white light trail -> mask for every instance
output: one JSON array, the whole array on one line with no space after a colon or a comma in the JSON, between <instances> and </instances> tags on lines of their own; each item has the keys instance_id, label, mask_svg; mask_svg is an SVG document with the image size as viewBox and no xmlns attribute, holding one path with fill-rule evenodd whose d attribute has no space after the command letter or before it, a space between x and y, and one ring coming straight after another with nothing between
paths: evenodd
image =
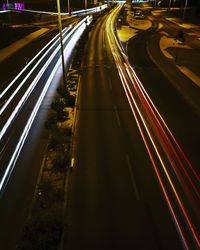
<instances>
[{"instance_id":1,"label":"white light trail","mask_svg":"<svg viewBox=\"0 0 200 250\"><path fill-rule=\"evenodd\" d=\"M12 156L2 178L0 182L0 194L2 193L8 181L16 163L21 151L29 132L36 116L40 106L51 83L61 63L61 58L60 56L50 75L37 101L24 129L22 133ZM70 35L71 39L68 42L64 50L64 53L70 54L73 50L76 45L76 43L82 34L85 28L86 28L86 24L85 22L86 20L88 24L92 21L91 17L85 17L80 23L76 25L72 31L71 30ZM70 37L66 37L64 41L65 42Z\"/></svg>"},{"instance_id":2,"label":"white light trail","mask_svg":"<svg viewBox=\"0 0 200 250\"><path fill-rule=\"evenodd\" d=\"M20 100L16 106L14 110L10 116L7 120L0 132L0 140L2 139L8 128L11 124L13 120L16 116L25 102L28 98L34 89L38 82L42 76L46 69L49 65L59 50L60 48L60 44L54 51L46 62L28 88L25 93ZM63 40L64 44L72 35L76 36L76 33L80 30L78 29L82 28L84 29L86 26L85 22L87 22L87 25L89 25L92 19L92 18L88 16L85 18L74 27L67 35ZM20 88L23 84L20 84L16 90L6 103L2 109L4 111L7 106L8 105L19 90Z\"/></svg>"},{"instance_id":3,"label":"white light trail","mask_svg":"<svg viewBox=\"0 0 200 250\"><path fill-rule=\"evenodd\" d=\"M11 102L22 87L25 83L26 81L40 63L51 50L56 44L59 40L58 37L57 39L48 49L37 62L34 66L29 72L11 95L6 101L3 106L0 110L0 115L2 115L2 114ZM3 92L2 95L6 95L5 94L9 89L16 81L21 75L27 67L25 67L15 78L7 87ZM37 83L42 75L42 74L45 70L43 66L42 68L36 77L33 82L32 85L34 85L33 83ZM40 53L38 53L30 62L30 64L39 57ZM3 131L1 131L0 134L0 141L3 135ZM57 47L56 50L54 50L53 55L55 55L55 51L57 52L59 49L59 47ZM71 29L69 28L63 32L63 35L69 30ZM52 61L48 59L48 64ZM46 61L45 65L48 66ZM52 55L51 53L51 57L52 59ZM47 43L50 44L51 42ZM22 101L21 104L23 104ZM52 41L54 40L53 38ZM40 77L38 77L39 75ZM37 78L37 82L36 80Z\"/></svg>"},{"instance_id":4,"label":"white light trail","mask_svg":"<svg viewBox=\"0 0 200 250\"><path fill-rule=\"evenodd\" d=\"M12 81L0 94L0 100L3 97L12 86L19 78L23 73L43 52L53 41L57 39L57 40L48 50L48 51L54 46L57 41L59 41L58 38L59 34L58 33L55 37L42 48L39 53L37 53L34 57L20 72ZM65 33L69 31L72 27L73 26L69 26L67 29L63 29L63 35L65 35ZM4 111L0 110L0 114L2 114L2 112ZM38 65L38 64L39 63L35 64ZM46 53L45 54L46 56ZM44 58L44 55L43 56Z\"/></svg>"}]
</instances>

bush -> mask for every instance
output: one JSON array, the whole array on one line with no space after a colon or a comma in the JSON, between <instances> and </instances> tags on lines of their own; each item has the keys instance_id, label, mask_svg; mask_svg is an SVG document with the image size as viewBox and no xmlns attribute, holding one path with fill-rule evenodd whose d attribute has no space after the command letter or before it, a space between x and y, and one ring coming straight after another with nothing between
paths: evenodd
<instances>
[{"instance_id":1,"label":"bush","mask_svg":"<svg viewBox=\"0 0 200 250\"><path fill-rule=\"evenodd\" d=\"M57 88L57 92L62 99L66 107L67 105L68 107L69 94L70 96L68 89L67 90L66 86L61 85Z\"/></svg>"},{"instance_id":2,"label":"bush","mask_svg":"<svg viewBox=\"0 0 200 250\"><path fill-rule=\"evenodd\" d=\"M59 206L57 206L52 209L45 212L47 213L42 214L38 216L38 215L33 216L31 220L29 221L24 229L21 242L16 249L21 250L42 250L46 249L51 250L56 250L58 247L59 243L61 239L62 227L62 208Z\"/></svg>"},{"instance_id":3,"label":"bush","mask_svg":"<svg viewBox=\"0 0 200 250\"><path fill-rule=\"evenodd\" d=\"M71 95L70 94L69 101L69 107L73 107L72 108L75 106L75 102L76 100L75 96Z\"/></svg>"},{"instance_id":4,"label":"bush","mask_svg":"<svg viewBox=\"0 0 200 250\"><path fill-rule=\"evenodd\" d=\"M52 162L53 166L52 169L53 171L64 172L66 171L67 167L69 164L69 159L68 155L64 155L66 156L59 158L55 158Z\"/></svg>"},{"instance_id":5,"label":"bush","mask_svg":"<svg viewBox=\"0 0 200 250\"><path fill-rule=\"evenodd\" d=\"M57 128L57 114L54 112L52 112L49 116L46 122L45 123L45 127L50 130L56 130Z\"/></svg>"}]
</instances>

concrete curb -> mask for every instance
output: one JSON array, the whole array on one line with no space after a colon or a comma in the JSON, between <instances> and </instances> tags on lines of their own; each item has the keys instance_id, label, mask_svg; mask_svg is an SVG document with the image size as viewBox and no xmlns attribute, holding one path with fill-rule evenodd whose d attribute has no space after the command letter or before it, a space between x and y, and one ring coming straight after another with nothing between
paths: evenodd
<instances>
[{"instance_id":1,"label":"concrete curb","mask_svg":"<svg viewBox=\"0 0 200 250\"><path fill-rule=\"evenodd\" d=\"M49 31L49 29L43 28L41 29L40 29L17 41L5 48L1 50L0 51L0 63L2 62L6 59L10 57L11 55L15 53L19 50L24 47L28 44L35 39L39 37L48 31Z\"/></svg>"},{"instance_id":2,"label":"concrete curb","mask_svg":"<svg viewBox=\"0 0 200 250\"><path fill-rule=\"evenodd\" d=\"M163 67L163 63L169 64L170 67L177 67L171 64L165 57L165 62L161 63L158 62L155 57L153 52L151 51L149 43L151 42L149 40L146 45L147 52L150 58L153 62L163 74L169 81L177 90L183 97L186 101L190 103L191 106L195 109L197 114L200 115L200 101L194 89L198 87L195 85L193 85L192 80L185 75L177 68L177 74L183 74L183 78L182 85L178 85L176 81L167 71L165 67ZM161 49L160 48L160 53L162 53ZM191 83L188 82L191 81Z\"/></svg>"}]
</instances>

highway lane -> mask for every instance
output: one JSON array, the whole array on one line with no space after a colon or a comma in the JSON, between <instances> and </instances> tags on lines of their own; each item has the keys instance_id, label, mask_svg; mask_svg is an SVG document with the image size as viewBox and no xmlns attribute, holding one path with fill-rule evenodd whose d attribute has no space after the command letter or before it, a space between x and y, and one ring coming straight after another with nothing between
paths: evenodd
<instances>
[{"instance_id":1,"label":"highway lane","mask_svg":"<svg viewBox=\"0 0 200 250\"><path fill-rule=\"evenodd\" d=\"M95 26L90 35L82 67L82 75L80 85L80 98L77 105L77 127L75 135L74 153L75 165L70 179L68 205L66 217L67 225L64 244L64 249L134 249L182 249L178 236L153 170L146 150L128 102L111 53L108 41L106 23L108 15Z\"/></svg>"},{"instance_id":2,"label":"highway lane","mask_svg":"<svg viewBox=\"0 0 200 250\"><path fill-rule=\"evenodd\" d=\"M60 56L59 45L59 37L57 37L57 41L51 49L51 43L47 51L47 55L43 54L38 57L27 69L18 79L7 86L7 92L2 92L2 100L7 94L6 101L0 110L1 124L0 138L1 158L1 179L5 171L12 158L13 153L17 146L29 118L34 109L38 99L45 89L46 82L50 75L49 72L55 71L53 70ZM65 35L66 43L71 39L67 37L69 33L72 28L68 30L66 28ZM1 189L4 184L1 183ZM40 59L41 63L39 64ZM38 66L36 66L38 62ZM25 78L24 73L26 76Z\"/></svg>"},{"instance_id":3,"label":"highway lane","mask_svg":"<svg viewBox=\"0 0 200 250\"><path fill-rule=\"evenodd\" d=\"M12 169L21 150L24 140L42 101L51 83L53 77L59 66L60 50L59 36L57 36L33 59L29 63L19 75L2 91L1 96L2 101L5 97L6 103L4 101L0 111L1 121L0 141L1 153L1 176L0 189L3 190ZM83 20L74 27L71 26L63 30L63 41L65 53L65 59L68 63L71 57L72 51L81 32L83 32L85 25L85 20ZM21 129L16 129L17 125L17 120L20 116L24 118L19 123ZM87 21L92 18L87 17ZM4 96L8 95L8 97Z\"/></svg>"},{"instance_id":4,"label":"highway lane","mask_svg":"<svg viewBox=\"0 0 200 250\"><path fill-rule=\"evenodd\" d=\"M62 71L60 65L60 52L53 48L49 53L45 61L51 59L50 63L41 76L37 84L23 105L18 106L19 102L15 99L10 102L12 108L14 106L19 109L16 116L1 139L1 190L0 213L1 226L0 229L0 243L3 249L14 249L26 218L30 207L41 166L48 140L46 133L44 131L44 124L52 99L55 94L57 86L62 82ZM68 67L73 49L81 32L85 29L85 21L83 20L78 26L66 33L64 37L66 67ZM24 95L33 82L35 78L32 76L26 84L25 91L23 87L18 94L22 99ZM38 67L41 69L36 69L36 75L43 67ZM3 123L7 123L6 119L2 119ZM55 51L55 55L52 59L51 57ZM32 125L30 134L28 134L31 126ZM1 129L1 135L3 130ZM38 110L40 111L38 115Z\"/></svg>"},{"instance_id":5,"label":"highway lane","mask_svg":"<svg viewBox=\"0 0 200 250\"><path fill-rule=\"evenodd\" d=\"M142 82L156 105L159 109L160 112L178 140L178 141L191 162L198 175L199 173L199 168L198 168L200 160L198 152L200 135L199 131L200 121L198 116L195 111L183 98L180 94L171 84L166 78L150 60L146 48L148 39L153 35L151 31L143 34L131 40L128 47L129 57L130 61ZM189 212L189 216L193 219L195 227L196 227L197 235L199 235L199 231L198 227L200 219L199 216L199 198L196 198L196 212L188 207L192 206L193 201L189 204L185 204ZM199 183L196 179L194 182L196 187L197 192L199 192ZM170 28L169 24L166 28L169 33ZM159 48L156 53L160 53ZM153 41L155 47L155 40L151 40ZM175 27L172 25L172 29ZM187 196L191 196L191 194Z\"/></svg>"},{"instance_id":6,"label":"highway lane","mask_svg":"<svg viewBox=\"0 0 200 250\"><path fill-rule=\"evenodd\" d=\"M0 64L0 70L1 74L0 75L0 93L5 86L13 80L16 76L39 51L43 49L43 48L58 32L58 28L57 26L53 27L45 24L46 23L41 23L39 27L49 28L49 31L36 39L35 39L27 45L8 58L2 62ZM78 17L73 17L64 21L63 22L63 28L73 24L75 25L81 19Z\"/></svg>"}]
</instances>

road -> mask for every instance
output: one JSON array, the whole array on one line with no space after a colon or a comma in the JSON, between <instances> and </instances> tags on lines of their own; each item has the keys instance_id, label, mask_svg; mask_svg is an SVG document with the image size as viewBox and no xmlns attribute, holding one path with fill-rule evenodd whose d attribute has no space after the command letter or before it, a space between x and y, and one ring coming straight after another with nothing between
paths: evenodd
<instances>
[{"instance_id":1,"label":"road","mask_svg":"<svg viewBox=\"0 0 200 250\"><path fill-rule=\"evenodd\" d=\"M0 232L0 244L3 249L15 249L18 240L22 229L27 217L32 201L45 152L47 146L48 138L47 134L44 130L44 125L51 103L56 91L57 86L62 82L62 71L57 62L60 55L59 46L59 35L56 41L51 41L49 45L41 50L35 59L31 60L22 68L23 72L13 81L8 84L1 85L1 128L0 150L1 154L0 159L1 173L0 190L0 219L1 223ZM71 38L70 31L73 35L73 28L64 30L63 42L66 44L67 52L65 59L67 68L69 62L72 50L77 38L73 41ZM31 132L27 134L31 125ZM46 40L42 38L41 44ZM40 105L39 113L37 112ZM46 95L43 101L44 94Z\"/></svg>"},{"instance_id":2,"label":"road","mask_svg":"<svg viewBox=\"0 0 200 250\"><path fill-rule=\"evenodd\" d=\"M74 152L75 164L70 179L66 218L66 231L64 239L64 249L111 249L183 249L154 171L128 101L117 68L112 55L107 34L109 34L108 26L111 21L107 15L94 27L90 35L82 65L82 73L80 85L79 100L77 106L77 123L74 144Z\"/></svg>"},{"instance_id":3,"label":"road","mask_svg":"<svg viewBox=\"0 0 200 250\"><path fill-rule=\"evenodd\" d=\"M188 102L183 94L187 95L187 91L185 90L178 92L179 86L190 86L192 90L196 88L193 92L195 94L194 99L199 92L199 89L191 81L185 77L174 68L170 75L175 75L177 88L173 85L164 73L160 72L159 68L150 60L147 48L155 48L151 51L159 55L155 58L160 58L160 60L167 60L160 54L162 54L159 48L158 32L157 25L148 31L142 33L129 41L128 48L129 59L136 72L156 107L159 107L159 112L161 113L172 132L186 154L190 162L192 167L196 172L199 177L199 165L200 159L198 151L200 139L200 133L199 129L200 125L200 119L194 107ZM154 23L161 25L163 32L167 32L171 35L175 35L178 29L178 26L165 20L162 16L161 18L154 19ZM200 221L199 212L200 211L199 204L199 197L196 200L196 215L194 225L196 224L196 230L198 236L199 234L198 225ZM197 47L195 39L189 38L187 40L191 47ZM200 189L199 185L199 181L194 181L198 194ZM194 212L190 211L188 215L192 218ZM193 98L190 90L190 100ZM192 206L192 202L185 206ZM165 72L169 72L167 68Z\"/></svg>"}]
</instances>

